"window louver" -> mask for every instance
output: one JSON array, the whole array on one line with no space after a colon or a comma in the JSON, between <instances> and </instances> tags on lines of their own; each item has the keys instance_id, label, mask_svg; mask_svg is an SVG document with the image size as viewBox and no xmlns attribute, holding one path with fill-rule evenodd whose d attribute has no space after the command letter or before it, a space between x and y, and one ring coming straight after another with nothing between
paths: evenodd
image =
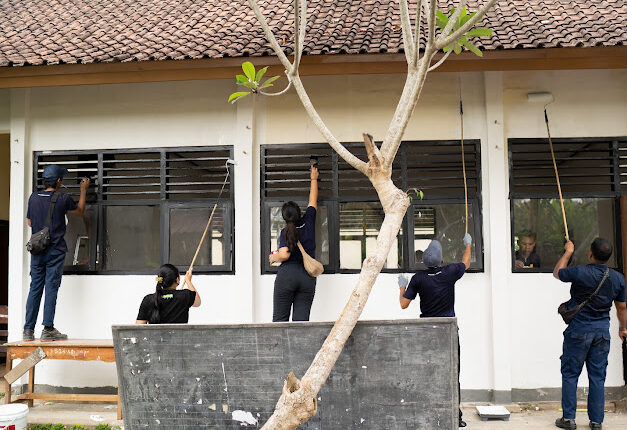
<instances>
[{"instance_id":1,"label":"window louver","mask_svg":"<svg viewBox=\"0 0 627 430\"><path fill-rule=\"evenodd\" d=\"M170 151L166 153L166 165L165 169L166 183L165 195L169 199L217 198L225 180L227 159L231 158L229 149L211 151ZM222 197L230 195L231 178L229 174Z\"/></svg>"},{"instance_id":2,"label":"window louver","mask_svg":"<svg viewBox=\"0 0 627 430\"><path fill-rule=\"evenodd\" d=\"M110 200L131 199L159 199L161 187L160 176L160 152L143 152L141 153L104 153L103 158L103 175L102 188L103 199Z\"/></svg>"},{"instance_id":3,"label":"window louver","mask_svg":"<svg viewBox=\"0 0 627 430\"><path fill-rule=\"evenodd\" d=\"M66 187L69 194L76 197L80 196L80 181L85 177L89 177L92 181L92 186L90 190L98 191L98 182L93 180L98 177L98 153L88 153L82 152L81 154L71 153L63 154L57 153L51 154L41 153L38 155L36 164L35 187L38 190L43 189L43 182L42 177L43 171L47 166L55 164L68 169L69 174L64 177L63 184Z\"/></svg>"}]
</instances>

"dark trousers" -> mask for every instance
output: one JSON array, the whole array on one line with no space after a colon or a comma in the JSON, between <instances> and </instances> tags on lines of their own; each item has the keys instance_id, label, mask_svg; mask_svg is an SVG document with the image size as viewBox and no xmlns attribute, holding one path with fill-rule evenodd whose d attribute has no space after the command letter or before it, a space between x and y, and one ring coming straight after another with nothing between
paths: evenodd
<instances>
[{"instance_id":1,"label":"dark trousers","mask_svg":"<svg viewBox=\"0 0 627 430\"><path fill-rule=\"evenodd\" d=\"M282 264L279 268L275 279L273 305L273 322L288 321L292 310L292 321L309 321L310 311L315 294L316 278L310 276L305 270L302 264Z\"/></svg>"},{"instance_id":2,"label":"dark trousers","mask_svg":"<svg viewBox=\"0 0 627 430\"><path fill-rule=\"evenodd\" d=\"M30 270L31 278L31 283L26 305L26 315L24 329L34 329L37 319L42 296L45 290L44 313L43 326L54 326L54 320L58 290L60 286L66 252L54 248L50 248L43 253L38 255L31 255L31 262Z\"/></svg>"},{"instance_id":3,"label":"dark trousers","mask_svg":"<svg viewBox=\"0 0 627 430\"><path fill-rule=\"evenodd\" d=\"M602 423L604 418L604 386L610 346L610 337L608 332L593 332L584 333L564 331L563 353L561 360L562 386L562 400L563 418L575 419L577 400L577 383L585 362L589 380L588 409L588 417L592 422Z\"/></svg>"}]
</instances>

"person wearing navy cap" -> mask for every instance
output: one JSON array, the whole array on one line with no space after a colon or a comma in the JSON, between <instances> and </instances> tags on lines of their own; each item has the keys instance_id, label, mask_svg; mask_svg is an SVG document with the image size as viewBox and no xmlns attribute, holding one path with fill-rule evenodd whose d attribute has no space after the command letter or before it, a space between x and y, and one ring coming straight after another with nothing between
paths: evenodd
<instances>
[{"instance_id":1,"label":"person wearing navy cap","mask_svg":"<svg viewBox=\"0 0 627 430\"><path fill-rule=\"evenodd\" d=\"M26 306L26 315L23 336L23 341L34 341L34 330L38 315L42 296L45 292L43 327L41 341L67 340L67 335L60 333L54 326L54 320L58 290L60 286L67 247L64 237L66 230L66 216L68 212L78 216L84 216L86 201L86 193L90 183L88 177L82 180L80 186L80 196L78 204L67 194L57 192L62 185L63 177L68 174L68 170L57 165L49 165L44 169L42 177L45 190L32 193L28 202L27 221L33 233L41 231L45 226L50 206L56 193L56 201L54 205L49 227L50 244L43 252L31 256L30 272L31 276L31 283Z\"/></svg>"},{"instance_id":2,"label":"person wearing navy cap","mask_svg":"<svg viewBox=\"0 0 627 430\"><path fill-rule=\"evenodd\" d=\"M455 284L465 273L470 266L472 237L467 232L463 238L464 250L462 262L444 265L442 258L442 244L436 240L432 240L427 248L423 253L422 259L427 269L419 271L410 280L402 273L398 278L398 285L400 289L400 307L405 310L418 294L420 299L421 318L438 317L455 317ZM462 412L459 408L459 428L467 427L462 418ZM459 381L458 383L458 401L460 397ZM458 361L459 359L459 341L458 343Z\"/></svg>"}]
</instances>

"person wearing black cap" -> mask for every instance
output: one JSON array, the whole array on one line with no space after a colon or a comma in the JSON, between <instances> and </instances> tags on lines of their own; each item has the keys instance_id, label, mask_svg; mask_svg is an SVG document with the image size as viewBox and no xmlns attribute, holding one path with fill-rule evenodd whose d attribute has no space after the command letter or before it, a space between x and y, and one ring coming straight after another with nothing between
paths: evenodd
<instances>
[{"instance_id":1,"label":"person wearing black cap","mask_svg":"<svg viewBox=\"0 0 627 430\"><path fill-rule=\"evenodd\" d=\"M28 202L27 221L33 233L37 233L45 227L50 206L54 202L52 214L49 226L50 244L43 252L31 256L30 272L31 276L31 283L26 306L26 314L23 335L23 341L34 341L34 330L42 296L45 290L44 313L43 322L44 328L41 335L41 341L51 341L67 339L67 335L60 333L54 326L54 320L58 290L60 286L67 246L64 237L66 230L65 216L69 212L78 216L84 216L86 201L86 193L90 183L88 177L82 180L80 186L80 196L78 204L67 194L57 192L62 184L63 177L68 174L68 170L57 165L48 165L43 172L43 178L44 190L32 193Z\"/></svg>"},{"instance_id":2,"label":"person wearing black cap","mask_svg":"<svg viewBox=\"0 0 627 430\"><path fill-rule=\"evenodd\" d=\"M398 283L400 290L400 307L405 310L418 294L420 299L421 318L436 317L455 317L455 284L465 273L470 266L472 238L467 232L463 239L465 248L461 263L443 265L442 254L442 244L436 240L432 240L422 256L423 263L427 266L427 269L419 271L410 280L402 273L398 278ZM466 427L466 423L462 419L462 412L460 408L459 413L459 428ZM459 359L459 341L458 343L458 361Z\"/></svg>"}]
</instances>

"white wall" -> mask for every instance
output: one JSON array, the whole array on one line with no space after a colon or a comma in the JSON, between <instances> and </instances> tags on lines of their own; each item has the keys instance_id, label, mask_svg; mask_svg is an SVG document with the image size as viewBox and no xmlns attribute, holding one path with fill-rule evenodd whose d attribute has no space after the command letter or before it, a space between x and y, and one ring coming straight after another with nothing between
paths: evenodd
<instances>
[{"instance_id":1,"label":"white wall","mask_svg":"<svg viewBox=\"0 0 627 430\"><path fill-rule=\"evenodd\" d=\"M549 274L511 274L509 267L509 205L507 184L506 141L508 137L544 136L541 107L526 103L527 91L553 91L558 101L550 107L554 136L627 135L625 109L627 77L625 71L583 71L579 72L464 73L465 138L482 140L485 273L468 274L458 283L457 303L462 349L461 389L495 389L560 387L559 359L563 326L554 309L567 295L567 286L553 280ZM294 93L258 101L254 125L252 100L246 99L233 107L224 102L235 86L229 81L219 81L43 88L12 91L11 133L26 140L20 150L24 161L12 170L12 192L19 192L18 204L30 191L32 151L97 148L122 148L201 145L234 145L238 164L235 169L236 275L227 276L196 276L204 306L191 312L190 323L271 321L274 276L260 274L259 215L259 144L322 142ZM367 131L380 141L391 118L402 87L402 75L380 75L374 76L310 77L303 80L319 112L341 141L360 141L361 133ZM74 276L64 276L57 309L56 325L73 337L110 338L110 325L134 321L141 297L153 290L154 282L151 276ZM457 108L458 74L431 74L404 138L409 139L459 139ZM23 204L12 205L11 267L16 269L12 276L10 338L19 339L23 322L23 309L29 281L23 245L26 234ZM116 385L113 366L104 364L42 363L37 383L71 386ZM318 280L311 320L334 320L341 310L358 275L322 275ZM399 307L395 275L380 275L361 319L405 318L419 315L418 302L403 312ZM607 386L622 385L620 347L613 340ZM19 161L20 151L11 157Z\"/></svg>"}]
</instances>

